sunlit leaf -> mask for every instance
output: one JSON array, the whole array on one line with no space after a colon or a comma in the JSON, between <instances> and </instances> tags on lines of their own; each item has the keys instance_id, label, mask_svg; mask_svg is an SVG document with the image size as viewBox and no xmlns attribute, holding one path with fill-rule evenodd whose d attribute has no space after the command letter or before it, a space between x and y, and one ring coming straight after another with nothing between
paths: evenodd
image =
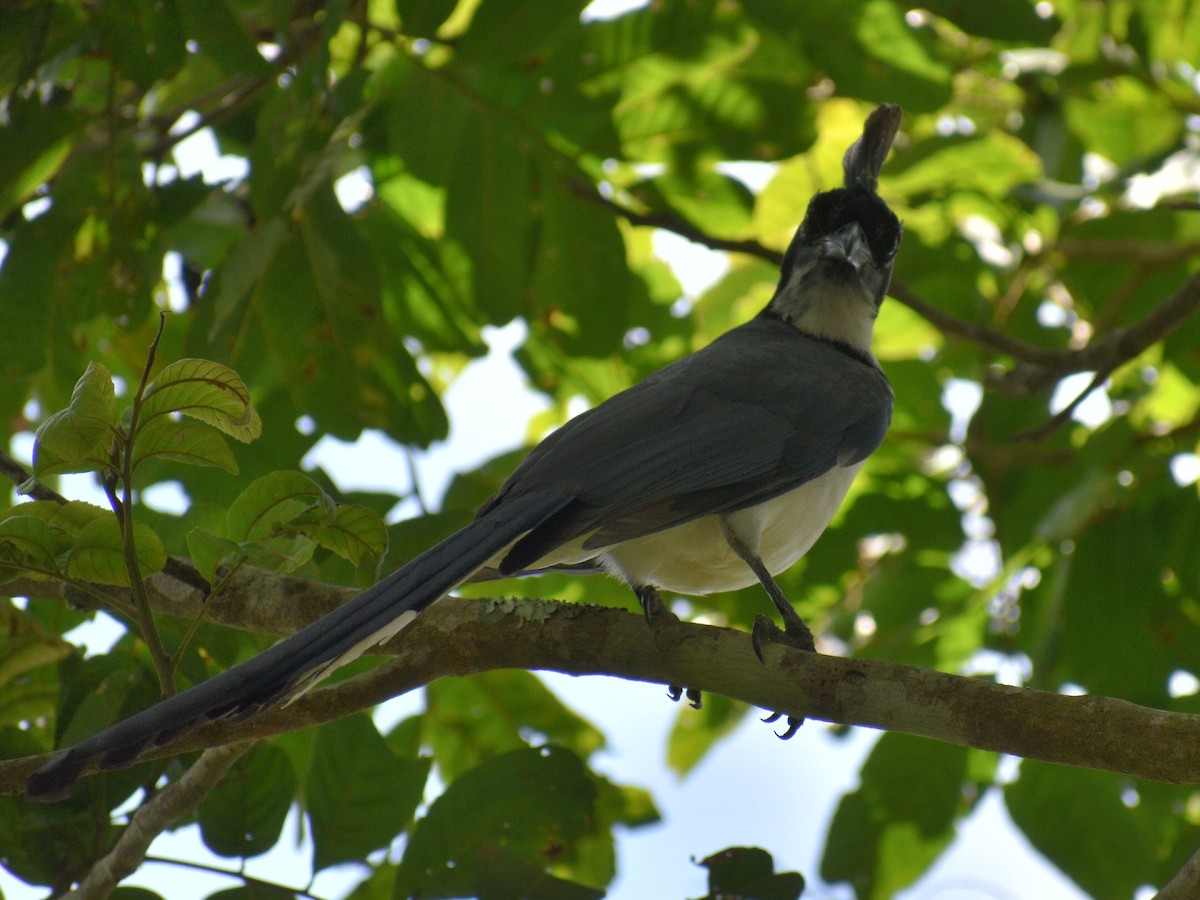
<instances>
[{"instance_id":1,"label":"sunlit leaf","mask_svg":"<svg viewBox=\"0 0 1200 900\"><path fill-rule=\"evenodd\" d=\"M34 474L40 477L61 473L103 470L109 462L109 451L114 435L113 429L116 415L115 397L112 376L104 366L93 362L76 384L69 407L48 417L38 430L34 458Z\"/></svg>"},{"instance_id":2,"label":"sunlit leaf","mask_svg":"<svg viewBox=\"0 0 1200 900\"><path fill-rule=\"evenodd\" d=\"M354 505L340 505L330 521L325 517L326 521L305 526L305 533L320 545L356 565L365 559L381 556L387 545L387 535L385 523L378 515L362 506Z\"/></svg>"},{"instance_id":3,"label":"sunlit leaf","mask_svg":"<svg viewBox=\"0 0 1200 900\"><path fill-rule=\"evenodd\" d=\"M272 472L252 482L231 505L227 515L229 534L235 540L260 540L273 536L282 527L315 505L331 510L333 502L313 480L297 471Z\"/></svg>"},{"instance_id":4,"label":"sunlit leaf","mask_svg":"<svg viewBox=\"0 0 1200 900\"><path fill-rule=\"evenodd\" d=\"M251 403L249 392L239 375L227 366L201 359L183 359L167 365L147 387L141 409L142 421L147 426L158 417L176 413L195 418L242 442L253 440L261 434L261 422Z\"/></svg>"},{"instance_id":5,"label":"sunlit leaf","mask_svg":"<svg viewBox=\"0 0 1200 900\"><path fill-rule=\"evenodd\" d=\"M236 475L238 468L231 450L219 432L214 428L199 422L179 421L163 416L152 420L146 427L139 430L134 448L134 471L140 463L154 458L192 465L213 466Z\"/></svg>"}]
</instances>

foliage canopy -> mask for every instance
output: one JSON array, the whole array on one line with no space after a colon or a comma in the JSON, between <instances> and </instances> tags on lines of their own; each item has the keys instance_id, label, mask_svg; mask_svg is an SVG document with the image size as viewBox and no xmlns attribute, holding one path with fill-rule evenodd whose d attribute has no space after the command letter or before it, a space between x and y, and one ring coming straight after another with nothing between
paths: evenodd
<instances>
[{"instance_id":1,"label":"foliage canopy","mask_svg":"<svg viewBox=\"0 0 1200 900\"><path fill-rule=\"evenodd\" d=\"M831 651L986 677L1015 668L1026 686L1103 694L1170 711L1199 712L1194 684L1200 647L1200 502L1186 475L1200 439L1199 206L1200 4L1154 0L895 4L892 0L654 2L607 20L563 0L346 0L35 2L7 6L0 27L0 323L0 416L8 438L39 430L39 455L14 480L96 470L120 514L46 494L0 518L0 570L11 585L0 646L0 756L17 759L75 740L154 700L163 684L189 685L265 647L264 633L164 615L137 585L184 556L219 587L231 563L359 587L463 523L517 461L512 453L458 476L435 510L383 528L398 495L344 492L325 471L295 472L321 434L352 440L371 428L412 449L447 436L442 394L468 361L486 352L486 328L520 319L527 332L515 360L552 409L529 424L531 441L564 419L569 403L596 403L756 313L774 289L775 265L811 194L838 181L840 157L875 102L900 103L907 119L879 189L906 224L892 295L877 324L877 352L897 394L894 424L829 533L781 583ZM193 811L209 848L227 857L252 857L274 846L293 803L307 814L318 869L354 859L370 868L355 896L599 897L615 873L612 828L654 820L653 798L588 768L604 737L525 671L430 684L426 712L384 733L363 713L256 745ZM927 872L985 793L999 790L1025 837L1092 896L1117 899L1168 881L1200 844L1200 792L1027 761L1001 786L994 753L886 734L831 820L820 875L867 898L889 897ZM0 796L0 857L17 878L62 890L86 875L119 833L110 812L162 774L176 781L190 758L86 778L71 802L47 808ZM796 897L804 882L745 847L705 859L713 896ZM699 296L686 296L651 240L659 228L729 254L726 273ZM714 696L708 714L676 730L669 757L686 772L747 710ZM613 584L558 578L469 590L631 604ZM130 627L108 654L83 658L62 638L101 607ZM694 601L710 621L745 629L763 605L757 591ZM228 175L193 170L178 149L194 134L212 135ZM181 515L146 505L148 488L177 482L191 503ZM371 184L365 203L340 199L334 185L350 172ZM433 767L447 790L420 806ZM167 307L153 368L142 371ZM380 857L400 834L404 852Z\"/></svg>"}]
</instances>

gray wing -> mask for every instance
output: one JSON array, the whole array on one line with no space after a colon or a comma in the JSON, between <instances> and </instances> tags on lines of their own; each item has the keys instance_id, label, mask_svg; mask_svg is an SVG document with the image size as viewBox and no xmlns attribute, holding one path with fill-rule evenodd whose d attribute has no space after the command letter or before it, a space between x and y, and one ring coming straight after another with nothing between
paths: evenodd
<instances>
[{"instance_id":1,"label":"gray wing","mask_svg":"<svg viewBox=\"0 0 1200 900\"><path fill-rule=\"evenodd\" d=\"M481 514L512 497L547 488L573 496L575 500L519 541L500 567L505 574L520 572L562 544L587 534L586 548L606 546L677 525L702 516L747 507L783 493L836 467L860 463L879 445L891 420L892 392L877 366L844 348L808 337L783 321L760 317L571 421L545 439L517 469Z\"/></svg>"}]
</instances>

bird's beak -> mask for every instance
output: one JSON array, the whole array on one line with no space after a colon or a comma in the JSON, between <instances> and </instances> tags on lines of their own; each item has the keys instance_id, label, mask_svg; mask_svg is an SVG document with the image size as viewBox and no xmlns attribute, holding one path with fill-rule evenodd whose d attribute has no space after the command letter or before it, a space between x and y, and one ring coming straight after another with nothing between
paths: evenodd
<instances>
[{"instance_id":1,"label":"bird's beak","mask_svg":"<svg viewBox=\"0 0 1200 900\"><path fill-rule=\"evenodd\" d=\"M820 242L822 258L843 260L848 263L858 272L865 266L874 264L870 249L858 222L849 222L837 231L823 238Z\"/></svg>"}]
</instances>

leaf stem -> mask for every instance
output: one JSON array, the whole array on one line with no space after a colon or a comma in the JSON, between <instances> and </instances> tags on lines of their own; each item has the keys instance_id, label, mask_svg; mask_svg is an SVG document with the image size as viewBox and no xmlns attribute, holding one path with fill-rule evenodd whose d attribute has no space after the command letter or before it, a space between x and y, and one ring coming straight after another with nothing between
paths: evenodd
<instances>
[{"instance_id":1,"label":"leaf stem","mask_svg":"<svg viewBox=\"0 0 1200 900\"><path fill-rule=\"evenodd\" d=\"M149 650L163 697L169 697L176 693L173 663L163 644L154 620L146 587L141 574L134 534L132 486L133 450L137 435L139 414L165 323L165 313L160 313L159 328L149 347L145 366L133 401L130 422L121 452L120 462L122 487L121 501L114 506L122 532L124 555L138 625ZM115 498L115 491L109 491L111 503Z\"/></svg>"}]
</instances>

